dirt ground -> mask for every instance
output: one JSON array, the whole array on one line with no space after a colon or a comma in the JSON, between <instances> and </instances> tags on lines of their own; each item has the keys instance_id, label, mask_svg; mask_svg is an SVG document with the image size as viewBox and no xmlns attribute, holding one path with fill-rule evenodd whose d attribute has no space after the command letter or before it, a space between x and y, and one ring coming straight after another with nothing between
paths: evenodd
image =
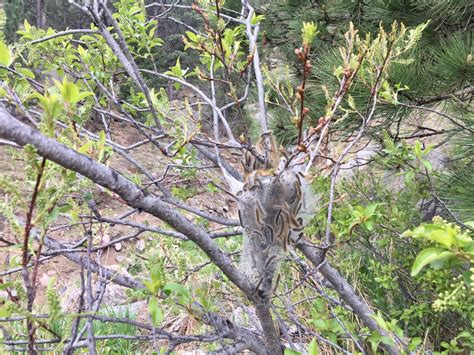
<instances>
[{"instance_id":1,"label":"dirt ground","mask_svg":"<svg viewBox=\"0 0 474 355\"><path fill-rule=\"evenodd\" d=\"M37 301L39 305L44 304L47 285L52 277L56 277L56 287L62 299L63 311L74 311L77 307L78 297L80 293L80 271L79 266L63 256L58 256L42 263L39 268L37 294ZM142 241L138 238L129 242L120 243L121 248L120 252L113 246L105 249L95 261L108 268L116 271L124 275L128 275L127 268L130 258L140 253L139 249L146 247L148 237L144 236ZM158 179L164 171L164 167L169 161L151 144L145 144L130 154ZM187 200L190 204L207 209L209 213L218 213L227 217L236 218L231 212L224 213L232 203L231 199L221 193L211 195L203 192ZM94 197L103 216L115 218L130 210L118 196L96 189ZM22 181L24 173L24 166L20 160L13 159L6 146L0 146L0 174L7 177L12 181ZM201 179L190 180L181 178L176 170L171 169L163 183L169 188L177 184L181 186L195 187L200 191L204 191L213 173L204 173ZM133 229L127 226L117 225L110 227L104 224L103 228L98 228L94 240L95 245L105 244L115 239L132 233ZM142 139L136 135L136 131L119 123L112 122L111 127L112 139L117 143L123 146L128 146ZM81 226L73 226L48 232L49 236L62 243L73 243L83 239L84 231ZM21 249L15 246L9 247L0 241L0 273L7 271L11 262L16 255L20 261ZM127 301L124 288L116 285L110 284L103 303L119 305ZM126 175L138 174L136 168L118 154L114 154L108 165ZM141 213L136 213L128 218L129 221L156 226L164 227L162 222L149 214ZM5 217L0 215L0 238L13 243L17 242L6 222ZM6 282L21 277L19 272L1 277ZM68 225L69 221L61 216L54 225ZM18 216L24 219L27 211L18 211ZM5 195L0 192L0 201L5 199ZM17 236L18 242L23 238Z\"/></svg>"}]
</instances>

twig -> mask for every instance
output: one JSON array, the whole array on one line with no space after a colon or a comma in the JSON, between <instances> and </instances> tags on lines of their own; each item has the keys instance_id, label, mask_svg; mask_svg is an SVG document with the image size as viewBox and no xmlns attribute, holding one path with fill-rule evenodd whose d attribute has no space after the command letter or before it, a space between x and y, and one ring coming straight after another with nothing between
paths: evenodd
<instances>
[{"instance_id":1,"label":"twig","mask_svg":"<svg viewBox=\"0 0 474 355\"><path fill-rule=\"evenodd\" d=\"M43 37L35 40L33 40L27 43L32 45L44 42L58 37L76 34L96 34L100 33L96 30L86 29L73 29L69 30L58 32L52 35Z\"/></svg>"},{"instance_id":2,"label":"twig","mask_svg":"<svg viewBox=\"0 0 474 355\"><path fill-rule=\"evenodd\" d=\"M36 201L39 191L41 182L47 159L43 158L38 170L34 188L26 218L24 230L24 236L22 250L22 274L25 287L27 291L27 311L31 313L33 306L36 293L36 285L35 285L39 262L39 254L36 260L34 268L33 276L31 279L28 271L28 257L30 233L33 227L32 224L33 213L36 205ZM35 328L32 320L28 318L26 322L27 323L28 341L28 350L30 354L36 354L35 345Z\"/></svg>"},{"instance_id":3,"label":"twig","mask_svg":"<svg viewBox=\"0 0 474 355\"><path fill-rule=\"evenodd\" d=\"M441 111L437 110L433 108L421 106L413 105L402 103L398 103L398 105L409 108L431 112L446 118L452 123L457 126L472 133L474 133L474 129L471 128L461 123L457 120L451 116Z\"/></svg>"},{"instance_id":4,"label":"twig","mask_svg":"<svg viewBox=\"0 0 474 355\"><path fill-rule=\"evenodd\" d=\"M246 26L246 32L249 43L249 54L252 59L257 88L259 111L259 120L261 132L259 133L263 134L268 132L268 127L265 97L265 92L263 82L263 78L260 65L259 51L257 45L258 34L260 25L259 24L253 25L251 24L255 11L248 1L242 0L243 9L245 6L247 10L247 16L244 21Z\"/></svg>"}]
</instances>

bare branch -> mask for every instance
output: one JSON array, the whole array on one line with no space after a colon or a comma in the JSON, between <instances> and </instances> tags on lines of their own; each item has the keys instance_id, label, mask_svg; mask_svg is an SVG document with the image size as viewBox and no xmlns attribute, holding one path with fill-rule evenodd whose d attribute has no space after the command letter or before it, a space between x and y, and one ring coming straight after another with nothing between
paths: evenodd
<instances>
[{"instance_id":1,"label":"bare branch","mask_svg":"<svg viewBox=\"0 0 474 355\"><path fill-rule=\"evenodd\" d=\"M236 285L249 296L252 287L240 271L233 266L232 262L217 246L212 240L210 236L176 211L169 209L162 200L144 191L112 169L100 164L88 157L80 154L50 138L45 137L35 130L18 121L1 107L0 112L0 137L15 142L20 145L32 144L37 150L39 154L56 163L68 169L74 170L98 184L116 193L132 207L145 211L161 219L194 241L225 274Z\"/></svg>"},{"instance_id":2,"label":"bare branch","mask_svg":"<svg viewBox=\"0 0 474 355\"><path fill-rule=\"evenodd\" d=\"M259 28L259 24L254 25L250 24L254 16L255 12L253 8L248 2L250 1L242 0L242 5L248 9L247 17L245 18L246 32L247 36L249 40L249 47L250 55L253 60L253 65L257 87L258 93L259 115L259 120L261 131L260 133L263 134L268 132L268 127L266 107L265 98L265 92L263 82L263 78L260 65L259 51L258 50L257 43Z\"/></svg>"}]
</instances>

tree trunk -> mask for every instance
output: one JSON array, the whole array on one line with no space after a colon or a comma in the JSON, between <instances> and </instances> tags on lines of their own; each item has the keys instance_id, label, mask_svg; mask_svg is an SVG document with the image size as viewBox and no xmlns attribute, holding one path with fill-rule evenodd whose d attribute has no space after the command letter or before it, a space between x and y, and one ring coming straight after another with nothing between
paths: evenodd
<instances>
[{"instance_id":1,"label":"tree trunk","mask_svg":"<svg viewBox=\"0 0 474 355\"><path fill-rule=\"evenodd\" d=\"M46 26L46 1L44 0L36 0L36 27L44 29Z\"/></svg>"}]
</instances>

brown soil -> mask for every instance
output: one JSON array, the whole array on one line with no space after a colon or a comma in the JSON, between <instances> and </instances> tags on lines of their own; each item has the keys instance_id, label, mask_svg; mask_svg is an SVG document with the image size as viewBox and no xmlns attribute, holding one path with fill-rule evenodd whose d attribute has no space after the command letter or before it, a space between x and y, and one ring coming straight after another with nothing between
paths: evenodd
<instances>
[{"instance_id":1,"label":"brown soil","mask_svg":"<svg viewBox=\"0 0 474 355\"><path fill-rule=\"evenodd\" d=\"M56 280L56 287L62 297L63 311L76 311L80 287L80 267L63 256L58 256L44 262L39 267L36 305L45 305L45 293L48 283L53 276ZM99 260L95 256L94 260L107 267L127 275L126 267L131 261L130 257L137 253L137 239L130 242L122 242L122 250L118 252L112 247L105 249ZM164 171L164 166L169 162L153 144L145 144L130 154L158 179ZM94 192L94 196L102 215L113 218L119 216L129 210L126 204L117 196L98 189ZM223 207L233 203L228 196L219 193L212 195L208 193L200 193L187 201L192 205L200 207L211 213L223 214ZM5 146L0 146L0 174L13 181L22 182L24 171L23 161L13 159ZM171 170L164 182L169 189L174 185L196 187L203 192L213 173L204 171L200 173L200 179L181 179L177 170ZM133 233L133 229L120 225L109 227L104 224L97 232L94 238L95 245L100 245L119 237ZM132 128L125 127L119 123L113 122L111 128L111 133L114 141L124 146L128 146L142 140ZM80 226L73 226L48 233L49 236L63 243L73 243L84 238L84 229ZM7 247L4 242L0 242L0 273L10 269L9 264L14 256L21 256L21 250L17 247ZM118 154L114 154L108 163L110 167L119 171L126 176L137 174L136 168ZM112 291L106 297L109 305L127 303L124 289L118 286L110 287ZM139 213L131 216L128 220L140 223L163 227L163 223L155 217L145 213ZM0 237L11 242L16 242L15 237L8 226L4 217L0 215ZM20 272L0 278L4 283L21 277ZM68 220L60 217L55 225L68 225ZM17 211L20 218L25 218L26 211ZM5 195L0 192L0 201L5 200ZM146 178L142 175L142 181L147 182ZM17 235L18 242L23 238Z\"/></svg>"}]
</instances>

